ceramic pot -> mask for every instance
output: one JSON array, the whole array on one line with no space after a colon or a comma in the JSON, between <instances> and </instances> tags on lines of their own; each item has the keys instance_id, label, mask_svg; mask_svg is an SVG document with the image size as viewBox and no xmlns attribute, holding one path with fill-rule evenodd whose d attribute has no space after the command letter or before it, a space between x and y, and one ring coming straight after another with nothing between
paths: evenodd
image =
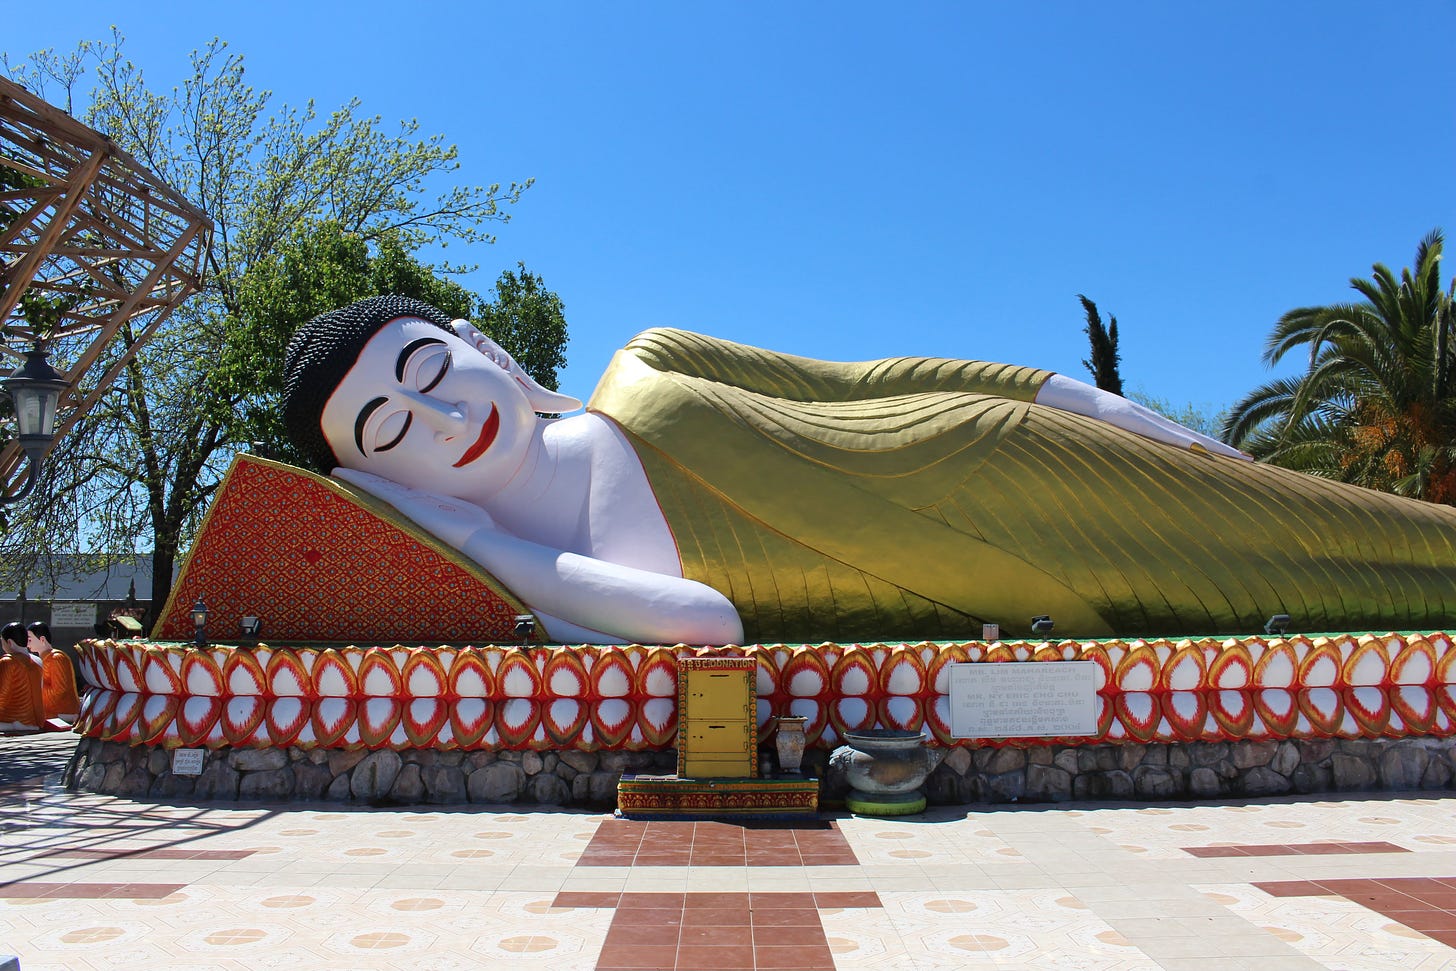
<instances>
[{"instance_id":1,"label":"ceramic pot","mask_svg":"<svg viewBox=\"0 0 1456 971\"><path fill-rule=\"evenodd\" d=\"M833 759L844 771L852 789L845 804L852 812L876 816L904 815L922 811L927 803L920 787L945 755L944 750L925 747L926 736L922 732L888 729L843 732L844 747L834 752Z\"/></svg>"},{"instance_id":2,"label":"ceramic pot","mask_svg":"<svg viewBox=\"0 0 1456 971\"><path fill-rule=\"evenodd\" d=\"M808 716L781 716L776 719L775 740L780 772L790 774L799 774L806 742L805 727Z\"/></svg>"}]
</instances>

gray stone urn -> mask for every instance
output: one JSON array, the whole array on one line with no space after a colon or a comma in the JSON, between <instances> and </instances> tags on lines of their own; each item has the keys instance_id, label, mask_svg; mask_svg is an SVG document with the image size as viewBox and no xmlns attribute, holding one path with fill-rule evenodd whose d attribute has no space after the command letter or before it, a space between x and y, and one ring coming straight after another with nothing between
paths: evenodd
<instances>
[{"instance_id":1,"label":"gray stone urn","mask_svg":"<svg viewBox=\"0 0 1456 971\"><path fill-rule=\"evenodd\" d=\"M884 729L842 733L845 745L832 753L831 762L845 773L852 790L845 800L846 808L857 814L876 816L895 816L921 812L926 807L926 798L920 790L926 779L944 757L944 750L926 748L926 735L916 731Z\"/></svg>"},{"instance_id":2,"label":"gray stone urn","mask_svg":"<svg viewBox=\"0 0 1456 971\"><path fill-rule=\"evenodd\" d=\"M775 743L780 772L799 775L806 742L805 726L808 720L807 716L780 716L776 719L775 734Z\"/></svg>"}]
</instances>

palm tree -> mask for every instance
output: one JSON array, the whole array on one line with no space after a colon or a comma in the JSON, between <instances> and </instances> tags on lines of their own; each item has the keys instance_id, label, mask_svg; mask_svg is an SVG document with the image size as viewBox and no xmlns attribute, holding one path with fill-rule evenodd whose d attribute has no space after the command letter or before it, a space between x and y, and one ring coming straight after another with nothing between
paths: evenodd
<instances>
[{"instance_id":1,"label":"palm tree","mask_svg":"<svg viewBox=\"0 0 1456 971\"><path fill-rule=\"evenodd\" d=\"M1346 482L1437 502L1456 504L1456 401L1452 394L1453 350L1451 335L1456 322L1456 281L1443 293L1439 271L1444 237L1439 230L1431 231L1419 244L1413 269L1403 269L1399 278L1383 264L1374 264L1372 279L1353 278L1350 285L1364 298L1362 302L1295 309L1281 317L1267 341L1263 360L1272 367L1294 348L1309 348L1309 369L1301 376L1276 380L1256 389L1236 405L1223 425L1223 439L1263 461Z\"/></svg>"}]
</instances>

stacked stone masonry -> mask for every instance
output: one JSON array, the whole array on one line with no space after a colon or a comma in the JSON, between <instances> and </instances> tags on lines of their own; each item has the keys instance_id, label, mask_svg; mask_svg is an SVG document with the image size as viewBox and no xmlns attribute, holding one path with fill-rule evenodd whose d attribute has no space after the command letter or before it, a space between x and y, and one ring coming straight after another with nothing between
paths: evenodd
<instances>
[{"instance_id":1,"label":"stacked stone masonry","mask_svg":"<svg viewBox=\"0 0 1456 971\"><path fill-rule=\"evenodd\" d=\"M221 749L205 751L203 772L197 776L173 774L169 750L82 738L68 773L67 784L89 791L135 799L253 801L313 800L373 804L524 804L605 808L615 805L617 783L622 773L673 773L676 752L505 751ZM930 804L991 804L1103 800L1166 800L1388 790L1449 790L1456 772L1456 739L1408 738L1392 740L1329 739L1171 744L952 748L925 785ZM804 773L821 778L822 805L840 804L848 784L829 769L827 751L806 752Z\"/></svg>"}]
</instances>

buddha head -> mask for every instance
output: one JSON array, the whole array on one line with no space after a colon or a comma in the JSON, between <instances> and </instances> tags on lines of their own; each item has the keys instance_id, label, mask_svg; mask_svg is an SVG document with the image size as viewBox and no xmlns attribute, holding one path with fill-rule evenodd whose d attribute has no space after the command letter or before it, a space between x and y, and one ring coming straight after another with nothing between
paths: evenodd
<instances>
[{"instance_id":1,"label":"buddha head","mask_svg":"<svg viewBox=\"0 0 1456 971\"><path fill-rule=\"evenodd\" d=\"M27 625L27 648L36 654L43 655L54 649L51 640L51 631L47 623L42 621L34 621Z\"/></svg>"},{"instance_id":2,"label":"buddha head","mask_svg":"<svg viewBox=\"0 0 1456 971\"><path fill-rule=\"evenodd\" d=\"M26 644L27 636L25 627L18 622L8 622L0 630L0 653L22 655L27 654Z\"/></svg>"},{"instance_id":3,"label":"buddha head","mask_svg":"<svg viewBox=\"0 0 1456 971\"><path fill-rule=\"evenodd\" d=\"M300 328L289 344L285 360L283 415L292 441L319 472L340 466L370 473L409 486L447 495L486 496L512 478L523 464L540 421L537 411L560 410L571 400L542 388L520 369L509 354L464 321L452 321L438 309L409 298L386 296L366 299L315 318Z\"/></svg>"}]
</instances>

